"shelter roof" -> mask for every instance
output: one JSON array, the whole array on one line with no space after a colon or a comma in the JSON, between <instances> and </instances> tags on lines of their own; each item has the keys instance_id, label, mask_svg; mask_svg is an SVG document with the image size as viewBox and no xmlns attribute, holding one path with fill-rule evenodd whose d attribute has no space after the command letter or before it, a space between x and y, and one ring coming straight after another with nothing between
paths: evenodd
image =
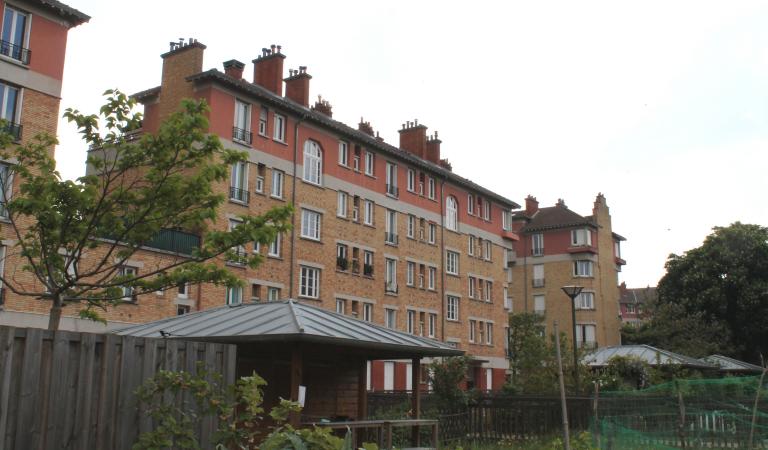
<instances>
[{"instance_id":1,"label":"shelter roof","mask_svg":"<svg viewBox=\"0 0 768 450\"><path fill-rule=\"evenodd\" d=\"M722 372L750 372L759 373L764 370L759 366L722 355L718 355L714 354L701 359L699 360L718 366Z\"/></svg>"},{"instance_id":2,"label":"shelter roof","mask_svg":"<svg viewBox=\"0 0 768 450\"><path fill-rule=\"evenodd\" d=\"M657 348L647 345L622 345L601 348L592 353L588 354L583 357L583 361L590 367L603 367L607 365L610 359L616 356L627 357L636 357L653 366L666 365L672 364L697 369L717 369L716 365L677 353Z\"/></svg>"}]
</instances>

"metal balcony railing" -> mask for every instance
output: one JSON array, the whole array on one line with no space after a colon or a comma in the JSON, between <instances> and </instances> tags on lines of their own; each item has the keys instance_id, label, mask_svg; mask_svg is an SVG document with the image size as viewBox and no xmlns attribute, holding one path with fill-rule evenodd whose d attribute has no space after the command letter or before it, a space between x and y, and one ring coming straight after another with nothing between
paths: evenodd
<instances>
[{"instance_id":1,"label":"metal balcony railing","mask_svg":"<svg viewBox=\"0 0 768 450\"><path fill-rule=\"evenodd\" d=\"M166 229L161 231L153 238L144 245L147 247L168 251L176 253L190 255L195 249L200 247L201 239L198 235L177 230Z\"/></svg>"},{"instance_id":2,"label":"metal balcony railing","mask_svg":"<svg viewBox=\"0 0 768 450\"><path fill-rule=\"evenodd\" d=\"M398 235L395 233L389 232L385 232L385 243L386 243L394 245L398 245Z\"/></svg>"},{"instance_id":3,"label":"metal balcony railing","mask_svg":"<svg viewBox=\"0 0 768 450\"><path fill-rule=\"evenodd\" d=\"M337 269L342 270L340 271L345 271L348 269L349 265L349 260L343 257L339 256L337 259L336 265Z\"/></svg>"},{"instance_id":4,"label":"metal balcony railing","mask_svg":"<svg viewBox=\"0 0 768 450\"><path fill-rule=\"evenodd\" d=\"M387 194L392 196L397 197L399 196L399 191L397 186L392 184L387 184L386 187L386 192Z\"/></svg>"},{"instance_id":5,"label":"metal balcony railing","mask_svg":"<svg viewBox=\"0 0 768 450\"><path fill-rule=\"evenodd\" d=\"M22 125L16 123L4 121L0 127L0 132L8 133L13 137L13 141L17 142L21 140L22 132Z\"/></svg>"},{"instance_id":6,"label":"metal balcony railing","mask_svg":"<svg viewBox=\"0 0 768 450\"><path fill-rule=\"evenodd\" d=\"M374 272L374 266L369 264L364 264L363 267L363 274L366 276L373 276Z\"/></svg>"},{"instance_id":7,"label":"metal balcony railing","mask_svg":"<svg viewBox=\"0 0 768 450\"><path fill-rule=\"evenodd\" d=\"M532 249L532 256L543 256L544 254L544 248L542 247L536 247Z\"/></svg>"},{"instance_id":8,"label":"metal balcony railing","mask_svg":"<svg viewBox=\"0 0 768 450\"><path fill-rule=\"evenodd\" d=\"M544 287L545 283L545 279L543 278L533 278L532 281L532 285L537 288Z\"/></svg>"},{"instance_id":9,"label":"metal balcony railing","mask_svg":"<svg viewBox=\"0 0 768 450\"><path fill-rule=\"evenodd\" d=\"M23 64L28 65L30 61L31 55L31 51L28 49L23 47L4 40L0 40L0 54L11 58L17 60Z\"/></svg>"},{"instance_id":10,"label":"metal balcony railing","mask_svg":"<svg viewBox=\"0 0 768 450\"><path fill-rule=\"evenodd\" d=\"M247 204L249 201L249 191L235 187L230 187L230 199Z\"/></svg>"},{"instance_id":11,"label":"metal balcony railing","mask_svg":"<svg viewBox=\"0 0 768 450\"><path fill-rule=\"evenodd\" d=\"M250 131L237 127L233 127L233 139L242 142L244 142L248 144L252 144L252 134Z\"/></svg>"},{"instance_id":12,"label":"metal balcony railing","mask_svg":"<svg viewBox=\"0 0 768 450\"><path fill-rule=\"evenodd\" d=\"M390 282L386 282L385 280L385 292L388 293L398 293L398 286L396 283Z\"/></svg>"}]
</instances>

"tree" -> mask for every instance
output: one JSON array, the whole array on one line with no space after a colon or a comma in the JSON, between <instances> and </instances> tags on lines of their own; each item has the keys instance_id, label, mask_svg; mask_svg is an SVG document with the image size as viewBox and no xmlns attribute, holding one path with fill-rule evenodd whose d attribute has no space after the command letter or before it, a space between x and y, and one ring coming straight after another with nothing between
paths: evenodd
<instances>
[{"instance_id":1,"label":"tree","mask_svg":"<svg viewBox=\"0 0 768 450\"><path fill-rule=\"evenodd\" d=\"M224 258L254 267L262 260L259 254L236 251L247 242L269 243L288 228L292 207L275 208L260 216L242 216L238 227L230 231L216 230L215 225L218 210L225 197L214 190L215 184L226 182L232 164L246 160L247 154L223 148L217 136L206 134L208 109L203 101L183 100L180 110L169 117L155 134L137 133L141 126L141 115L132 111L135 101L117 90L108 90L106 103L97 115L87 115L68 108L63 116L76 125L89 150L86 175L74 181L62 180L50 152L56 141L52 136L39 135L25 145L12 146L9 134L0 133L0 157L15 162L3 180L2 199L8 223L16 242L6 250L5 261L19 259L21 267L6 271L0 278L5 288L20 296L41 298L51 301L49 328L57 330L63 305L76 301L83 305L80 316L101 321L98 310L121 303L127 292L138 295L180 285L206 282L235 286L242 282L218 261ZM202 236L201 243L186 254L166 255L137 274L124 268L132 256L168 230L187 230ZM11 193L10 186L15 177L20 177L18 192ZM31 274L36 283L29 283L28 276L18 276L22 271Z\"/></svg>"},{"instance_id":2,"label":"tree","mask_svg":"<svg viewBox=\"0 0 768 450\"><path fill-rule=\"evenodd\" d=\"M468 401L467 392L461 388L460 384L466 380L470 362L469 356L456 356L454 357L447 357L440 360L433 360L429 367L429 374L430 381L437 403L437 408L441 411L449 411L466 406Z\"/></svg>"},{"instance_id":3,"label":"tree","mask_svg":"<svg viewBox=\"0 0 768 450\"><path fill-rule=\"evenodd\" d=\"M736 358L760 363L760 355L768 354L768 247L768 227L737 222L727 227L716 227L700 247L688 251L681 255L670 255L665 265L667 272L658 284L659 302L654 317L647 326L641 328L640 340L650 341L662 347L694 356L704 356L714 349ZM684 330L675 330L683 325Z\"/></svg>"}]
</instances>

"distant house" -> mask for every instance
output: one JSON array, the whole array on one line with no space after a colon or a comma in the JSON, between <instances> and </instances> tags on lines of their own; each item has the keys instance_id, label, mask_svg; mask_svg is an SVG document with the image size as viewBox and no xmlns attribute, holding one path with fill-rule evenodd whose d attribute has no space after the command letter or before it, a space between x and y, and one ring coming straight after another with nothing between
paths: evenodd
<instances>
[{"instance_id":1,"label":"distant house","mask_svg":"<svg viewBox=\"0 0 768 450\"><path fill-rule=\"evenodd\" d=\"M619 288L619 308L622 325L629 324L638 324L648 319L647 305L655 301L658 297L657 288L648 286L644 288L627 288L626 283L622 282Z\"/></svg>"}]
</instances>

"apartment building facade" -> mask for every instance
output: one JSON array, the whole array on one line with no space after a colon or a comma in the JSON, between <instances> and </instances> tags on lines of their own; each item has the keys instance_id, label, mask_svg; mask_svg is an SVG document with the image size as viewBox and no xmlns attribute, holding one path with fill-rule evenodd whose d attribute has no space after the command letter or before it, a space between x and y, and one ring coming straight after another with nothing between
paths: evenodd
<instances>
[{"instance_id":1,"label":"apartment building facade","mask_svg":"<svg viewBox=\"0 0 768 450\"><path fill-rule=\"evenodd\" d=\"M572 319L571 300L562 290L563 286L574 285L584 287L581 293L576 299L576 338L578 346L591 348L620 344L620 321L617 303L619 298L618 275L625 262L621 257L621 242L626 239L612 231L610 212L604 196L599 193L594 202L592 215L582 216L567 208L563 200L559 200L555 206L540 208L536 197L528 196L525 202L525 210L516 212L513 219L513 230L521 235L520 240L514 243L515 259L513 266L512 312L533 312L544 315L547 333L552 333L553 321L558 321L559 329L572 341Z\"/></svg>"},{"instance_id":2,"label":"apartment building facade","mask_svg":"<svg viewBox=\"0 0 768 450\"><path fill-rule=\"evenodd\" d=\"M77 10L54 0L39 1L27 0L0 1L0 10L3 14L0 32L0 117L5 131L11 134L16 144L23 144L31 141L38 133L47 133L52 136L56 136L68 30L89 20L88 16ZM12 294L6 289L0 289L0 324L22 326L44 326L48 323L45 314L49 306L38 300L31 301ZM7 211L0 204L0 234L2 238L0 249L0 271L22 283L35 284L35 279L27 273L16 269L22 266L22 259L10 249L15 237L12 228L4 225L9 221ZM12 196L23 180L9 176L9 167L14 161L1 161L0 166L0 181L6 196ZM66 323L72 327L74 322L67 318Z\"/></svg>"},{"instance_id":3,"label":"apartment building facade","mask_svg":"<svg viewBox=\"0 0 768 450\"><path fill-rule=\"evenodd\" d=\"M658 298L657 288L649 286L644 288L628 288L623 281L619 286L620 297L619 298L619 305L622 325L639 325L649 319L648 307L656 302Z\"/></svg>"}]
</instances>

